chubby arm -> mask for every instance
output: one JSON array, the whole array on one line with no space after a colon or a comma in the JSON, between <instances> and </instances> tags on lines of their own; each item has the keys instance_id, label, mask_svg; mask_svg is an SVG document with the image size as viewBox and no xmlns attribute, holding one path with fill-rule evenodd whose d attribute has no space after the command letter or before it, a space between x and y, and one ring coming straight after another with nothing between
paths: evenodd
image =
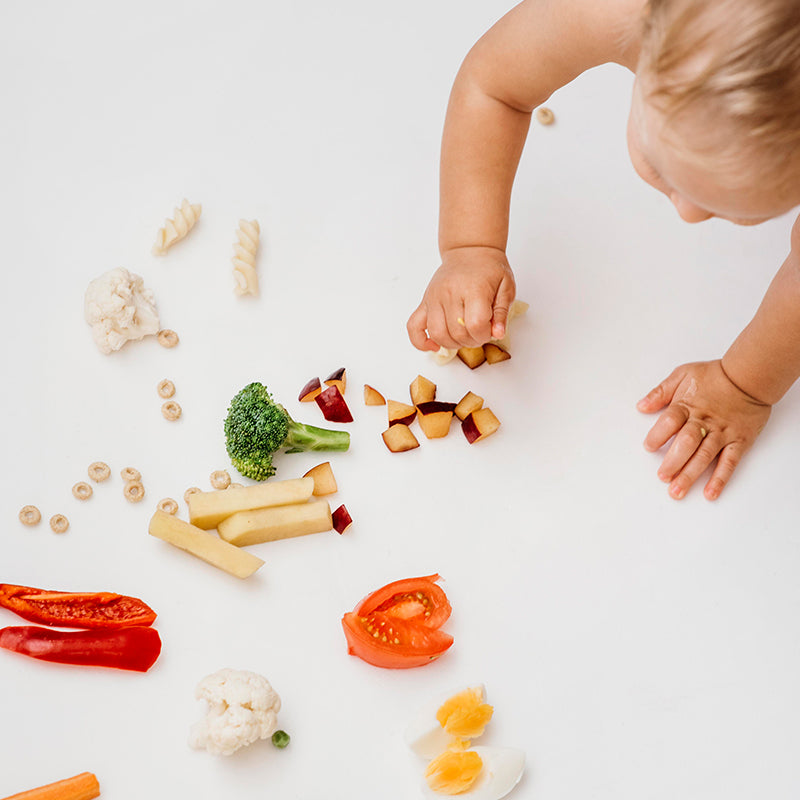
<instances>
[{"instance_id":1,"label":"chubby arm","mask_svg":"<svg viewBox=\"0 0 800 800\"><path fill-rule=\"evenodd\" d=\"M638 44L637 28L644 0L525 0L507 14L477 42L463 62L452 89L444 129L441 155L439 244L442 262L407 325L411 341L419 350L476 345L503 335L508 311L515 294L514 278L505 255L512 185L528 131L532 111L556 90L593 66L612 61L633 65Z\"/></svg>"}]
</instances>

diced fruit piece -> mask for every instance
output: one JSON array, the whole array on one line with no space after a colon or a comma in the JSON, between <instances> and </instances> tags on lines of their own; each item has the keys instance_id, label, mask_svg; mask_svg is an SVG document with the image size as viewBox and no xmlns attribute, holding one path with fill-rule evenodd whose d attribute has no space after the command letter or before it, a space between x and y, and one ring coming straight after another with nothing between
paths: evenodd
<instances>
[{"instance_id":1,"label":"diced fruit piece","mask_svg":"<svg viewBox=\"0 0 800 800\"><path fill-rule=\"evenodd\" d=\"M332 512L333 527L339 534L343 534L352 523L352 518L345 506L346 505L341 505Z\"/></svg>"},{"instance_id":2,"label":"diced fruit piece","mask_svg":"<svg viewBox=\"0 0 800 800\"><path fill-rule=\"evenodd\" d=\"M313 501L306 503L243 511L233 515L220 522L218 529L220 537L227 542L240 547L330 530L334 527L329 504L325 501Z\"/></svg>"},{"instance_id":3,"label":"diced fruit piece","mask_svg":"<svg viewBox=\"0 0 800 800\"><path fill-rule=\"evenodd\" d=\"M461 398L454 411L455 415L462 421L470 414L483 406L483 398L470 391Z\"/></svg>"},{"instance_id":4,"label":"diced fruit piece","mask_svg":"<svg viewBox=\"0 0 800 800\"><path fill-rule=\"evenodd\" d=\"M215 528L220 521L237 512L258 508L305 502L311 497L315 486L315 481L311 476L302 478L258 484L252 486L229 488L223 492L194 492L188 495L189 521L194 525L203 529Z\"/></svg>"},{"instance_id":5,"label":"diced fruit piece","mask_svg":"<svg viewBox=\"0 0 800 800\"><path fill-rule=\"evenodd\" d=\"M386 400L382 394L371 386L365 383L364 388L364 401L366 405L386 405Z\"/></svg>"},{"instance_id":6,"label":"diced fruit piece","mask_svg":"<svg viewBox=\"0 0 800 800\"><path fill-rule=\"evenodd\" d=\"M390 426L387 430L382 433L382 437L388 449L392 452L404 452L419 447L419 443L413 433L406 424L398 423Z\"/></svg>"},{"instance_id":7,"label":"diced fruit piece","mask_svg":"<svg viewBox=\"0 0 800 800\"><path fill-rule=\"evenodd\" d=\"M331 385L320 393L315 399L323 414L326 420L332 422L352 422L353 418L341 392L337 385Z\"/></svg>"},{"instance_id":8,"label":"diced fruit piece","mask_svg":"<svg viewBox=\"0 0 800 800\"><path fill-rule=\"evenodd\" d=\"M410 385L410 395L413 404L418 406L421 403L432 401L435 399L436 391L436 386L433 382L419 374Z\"/></svg>"},{"instance_id":9,"label":"diced fruit piece","mask_svg":"<svg viewBox=\"0 0 800 800\"><path fill-rule=\"evenodd\" d=\"M263 565L263 560L248 552L240 549L214 535L163 511L157 509L150 521L149 530L150 534L192 554L212 565L217 567L236 577L243 578L249 577Z\"/></svg>"},{"instance_id":10,"label":"diced fruit piece","mask_svg":"<svg viewBox=\"0 0 800 800\"><path fill-rule=\"evenodd\" d=\"M500 422L494 414L489 408L480 408L467 416L462 423L462 430L470 444L475 443L494 433L500 427Z\"/></svg>"},{"instance_id":11,"label":"diced fruit piece","mask_svg":"<svg viewBox=\"0 0 800 800\"><path fill-rule=\"evenodd\" d=\"M298 398L300 402L309 402L313 400L321 393L322 389L320 381L318 377L315 377L308 381L301 391Z\"/></svg>"},{"instance_id":12,"label":"diced fruit piece","mask_svg":"<svg viewBox=\"0 0 800 800\"><path fill-rule=\"evenodd\" d=\"M463 347L458 349L457 354L461 361L472 369L474 369L483 364L486 359L483 347Z\"/></svg>"},{"instance_id":13,"label":"diced fruit piece","mask_svg":"<svg viewBox=\"0 0 800 800\"><path fill-rule=\"evenodd\" d=\"M388 408L388 420L389 426L400 424L408 426L414 421L417 411L416 407L390 399L387 404Z\"/></svg>"},{"instance_id":14,"label":"diced fruit piece","mask_svg":"<svg viewBox=\"0 0 800 800\"><path fill-rule=\"evenodd\" d=\"M320 496L331 494L337 492L338 486L331 467L330 462L324 462L307 471L304 476L313 478L314 482L314 486L313 495Z\"/></svg>"},{"instance_id":15,"label":"diced fruit piece","mask_svg":"<svg viewBox=\"0 0 800 800\"><path fill-rule=\"evenodd\" d=\"M444 437L448 434L455 407L454 403L435 401L430 401L418 404L418 422L423 432L428 439Z\"/></svg>"},{"instance_id":16,"label":"diced fruit piece","mask_svg":"<svg viewBox=\"0 0 800 800\"><path fill-rule=\"evenodd\" d=\"M343 367L336 370L327 377L324 381L326 386L337 386L343 396L345 394L346 380L346 369Z\"/></svg>"},{"instance_id":17,"label":"diced fruit piece","mask_svg":"<svg viewBox=\"0 0 800 800\"><path fill-rule=\"evenodd\" d=\"M495 343L489 342L483 345L483 349L486 362L491 365L502 361L509 360L511 357L510 353Z\"/></svg>"}]
</instances>

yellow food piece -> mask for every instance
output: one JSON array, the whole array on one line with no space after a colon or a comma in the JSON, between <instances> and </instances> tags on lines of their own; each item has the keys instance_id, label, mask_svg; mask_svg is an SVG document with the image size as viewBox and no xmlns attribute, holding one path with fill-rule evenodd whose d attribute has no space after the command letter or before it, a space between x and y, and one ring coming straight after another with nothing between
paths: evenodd
<instances>
[{"instance_id":1,"label":"yellow food piece","mask_svg":"<svg viewBox=\"0 0 800 800\"><path fill-rule=\"evenodd\" d=\"M304 503L272 507L239 512L221 521L218 526L219 536L225 541L237 546L244 546L331 530L333 526L330 504L324 500ZM313 478L307 478L313 488ZM234 490L226 490L225 494Z\"/></svg>"},{"instance_id":2,"label":"yellow food piece","mask_svg":"<svg viewBox=\"0 0 800 800\"><path fill-rule=\"evenodd\" d=\"M456 737L473 738L482 735L493 714L493 706L483 702L483 691L479 688L469 688L449 698L439 709L436 716L439 723L445 731Z\"/></svg>"},{"instance_id":3,"label":"yellow food piece","mask_svg":"<svg viewBox=\"0 0 800 800\"><path fill-rule=\"evenodd\" d=\"M433 791L448 795L455 795L465 792L475 783L483 768L483 761L476 751L462 751L446 751L431 761L426 770L425 775L428 785Z\"/></svg>"}]
</instances>

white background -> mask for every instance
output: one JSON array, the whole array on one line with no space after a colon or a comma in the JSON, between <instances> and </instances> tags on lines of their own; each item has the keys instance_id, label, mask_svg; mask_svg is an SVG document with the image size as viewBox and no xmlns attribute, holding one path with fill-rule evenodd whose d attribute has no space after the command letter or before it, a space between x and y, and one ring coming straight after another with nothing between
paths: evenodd
<instances>
[{"instance_id":1,"label":"white background","mask_svg":"<svg viewBox=\"0 0 800 800\"><path fill-rule=\"evenodd\" d=\"M484 742L524 748L529 768L514 797L542 800L735 800L800 796L798 705L800 576L796 455L800 396L790 391L718 503L705 502L698 487L675 503L655 474L660 458L641 447L651 420L634 410L637 399L681 362L718 357L749 319L788 248L789 217L749 230L714 221L693 228L681 222L667 201L636 178L623 141L632 77L614 65L594 70L553 96L554 127L533 126L515 190L510 254L529 315L517 325L511 362L471 371L458 361L441 368L408 344L404 326L436 264L438 148L447 96L460 61L477 37L511 6L501 0L245 2L4 2L0 8L0 189L3 478L0 580L63 590L111 590L142 597L157 610L164 654L148 675L50 665L0 651L0 796L89 770L96 773L107 798L221 797L342 800L417 797L422 767L405 749L401 734L416 708L441 692L482 680L497 711ZM227 467L221 424L230 397L245 383L261 379L299 420L322 423L317 407L295 402L302 384L346 365L353 447L330 460L355 523L345 535L321 534L252 548L268 563L253 578L241 582L147 535L147 522L158 499L207 484L210 471ZM394 579L439 571L453 607L451 652L429 667L401 672L376 669L348 656L339 620L366 593ZM226 760L187 748L188 729L203 712L192 691L202 676L227 665L264 673L284 699L279 723L294 737L284 752L264 741ZM469 388L483 396L503 423L497 435L471 448L457 430L412 452L393 456L381 442L386 410L362 405L364 381L401 401L418 372L438 382L440 399L458 400ZM145 339L107 357L97 352L83 318L83 293L90 279L117 265L133 270L155 291L162 323L182 336L174 351ZM262 223L261 299L236 298L229 263L238 219ZM183 196L204 206L198 227L163 259L149 254L156 231ZM114 476L81 505L69 490L97 458L110 463ZM164 376L173 379L185 415L177 424L164 421L155 387ZM138 507L124 501L119 469L140 468L148 495ZM321 458L304 454L278 457L279 477L299 476ZM38 504L46 519L34 530L19 525L16 512L25 503ZM67 535L52 535L45 521L59 511L72 521ZM2 611L3 626L20 622Z\"/></svg>"}]
</instances>

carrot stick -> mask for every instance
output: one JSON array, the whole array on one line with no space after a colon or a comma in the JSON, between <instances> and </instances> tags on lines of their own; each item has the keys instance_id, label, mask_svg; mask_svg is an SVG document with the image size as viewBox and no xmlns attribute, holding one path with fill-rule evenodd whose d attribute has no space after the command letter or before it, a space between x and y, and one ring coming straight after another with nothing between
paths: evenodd
<instances>
[{"instance_id":1,"label":"carrot stick","mask_svg":"<svg viewBox=\"0 0 800 800\"><path fill-rule=\"evenodd\" d=\"M90 800L99 796L100 792L99 784L95 775L89 772L84 772L76 776L53 783L16 794L2 800Z\"/></svg>"}]
</instances>

